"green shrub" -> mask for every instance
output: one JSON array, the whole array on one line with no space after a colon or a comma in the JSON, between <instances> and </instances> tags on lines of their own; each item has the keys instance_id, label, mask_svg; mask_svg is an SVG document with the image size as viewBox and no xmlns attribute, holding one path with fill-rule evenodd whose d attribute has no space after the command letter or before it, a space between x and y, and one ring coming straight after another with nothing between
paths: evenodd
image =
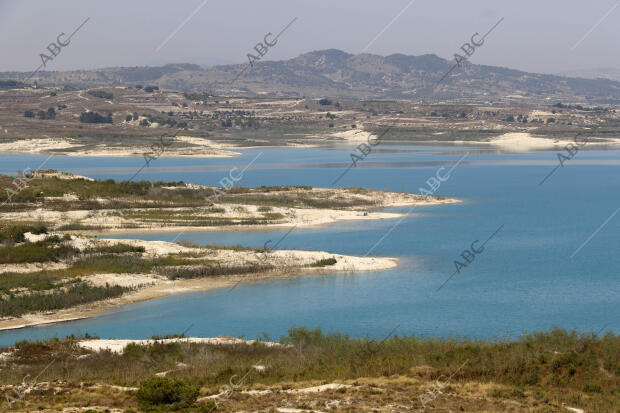
<instances>
[{"instance_id":1,"label":"green shrub","mask_svg":"<svg viewBox=\"0 0 620 413\"><path fill-rule=\"evenodd\" d=\"M213 400L209 400L205 402L200 404L196 410L196 412L201 413L210 413L216 410L217 409L217 405L215 401Z\"/></svg>"},{"instance_id":2,"label":"green shrub","mask_svg":"<svg viewBox=\"0 0 620 413\"><path fill-rule=\"evenodd\" d=\"M16 225L4 228L0 231L0 242L4 241L21 242L25 241L24 233L29 232L37 235L47 233L47 227L41 223L37 225Z\"/></svg>"},{"instance_id":3,"label":"green shrub","mask_svg":"<svg viewBox=\"0 0 620 413\"><path fill-rule=\"evenodd\" d=\"M86 93L90 94L92 96L105 99L112 100L114 96L113 94L102 90L91 90Z\"/></svg>"},{"instance_id":4,"label":"green shrub","mask_svg":"<svg viewBox=\"0 0 620 413\"><path fill-rule=\"evenodd\" d=\"M118 286L93 287L85 283L78 283L66 289L55 289L52 293L44 292L39 292L5 298L0 297L0 316L19 316L26 313L62 309L101 300L118 297L132 290L131 288Z\"/></svg>"},{"instance_id":5,"label":"green shrub","mask_svg":"<svg viewBox=\"0 0 620 413\"><path fill-rule=\"evenodd\" d=\"M209 265L186 267L163 268L158 271L171 280L182 279L186 279L212 277L227 275L234 275L251 274L265 272L273 269L273 267L269 265L252 264L232 266L223 266L219 264Z\"/></svg>"},{"instance_id":6,"label":"green shrub","mask_svg":"<svg viewBox=\"0 0 620 413\"><path fill-rule=\"evenodd\" d=\"M136 395L139 407L145 411L157 411L166 408L166 411L174 411L189 407L196 401L199 391L197 387L188 384L176 378L153 377L142 382Z\"/></svg>"},{"instance_id":7,"label":"green shrub","mask_svg":"<svg viewBox=\"0 0 620 413\"><path fill-rule=\"evenodd\" d=\"M120 244L98 246L94 248L88 248L83 251L84 254L98 253L103 254L111 254L134 253L144 253L146 249L142 246L136 246L127 244L119 243Z\"/></svg>"},{"instance_id":8,"label":"green shrub","mask_svg":"<svg viewBox=\"0 0 620 413\"><path fill-rule=\"evenodd\" d=\"M586 384L584 387L584 391L590 393L602 393L602 389L600 385L592 384Z\"/></svg>"},{"instance_id":9,"label":"green shrub","mask_svg":"<svg viewBox=\"0 0 620 413\"><path fill-rule=\"evenodd\" d=\"M310 263L310 267L322 267L329 266L333 265L337 263L337 261L336 259L332 257L333 258L323 259L322 259L311 264Z\"/></svg>"},{"instance_id":10,"label":"green shrub","mask_svg":"<svg viewBox=\"0 0 620 413\"><path fill-rule=\"evenodd\" d=\"M64 258L77 251L74 248L62 245L57 247L51 247L44 242L39 242L35 243L28 243L14 247L8 247L0 249L0 264L29 263L47 262L52 261L57 262L60 258Z\"/></svg>"},{"instance_id":11,"label":"green shrub","mask_svg":"<svg viewBox=\"0 0 620 413\"><path fill-rule=\"evenodd\" d=\"M85 123L108 123L113 124L112 115L110 112L106 117L95 112L83 112L80 116L80 122Z\"/></svg>"}]
</instances>

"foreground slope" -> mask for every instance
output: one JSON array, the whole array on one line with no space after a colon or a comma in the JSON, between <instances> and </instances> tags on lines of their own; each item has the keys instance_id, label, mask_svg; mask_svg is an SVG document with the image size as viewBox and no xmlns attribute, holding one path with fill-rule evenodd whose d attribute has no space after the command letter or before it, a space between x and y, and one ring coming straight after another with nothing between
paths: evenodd
<instances>
[{"instance_id":1,"label":"foreground slope","mask_svg":"<svg viewBox=\"0 0 620 413\"><path fill-rule=\"evenodd\" d=\"M276 343L247 342L225 337L214 339L184 338L178 335L116 347L111 351L104 350L112 341L78 338L33 343L23 342L4 350L1 358L0 383L5 394L24 393L11 406L12 410L23 412L116 412L154 411L215 412L424 412L521 412L525 413L616 412L620 409L618 386L620 382L620 338L610 333L601 338L591 334L568 333L562 330L526 335L515 341L480 341L436 339L396 336L379 341L349 338L338 334L326 335L317 330L292 329ZM25 374L38 378L21 382Z\"/></svg>"}]
</instances>

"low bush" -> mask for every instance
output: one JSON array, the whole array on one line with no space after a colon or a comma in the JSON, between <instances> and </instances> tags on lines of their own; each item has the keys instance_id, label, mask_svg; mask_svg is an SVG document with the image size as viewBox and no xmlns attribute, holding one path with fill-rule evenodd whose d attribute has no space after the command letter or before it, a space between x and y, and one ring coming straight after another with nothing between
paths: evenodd
<instances>
[{"instance_id":1,"label":"low bush","mask_svg":"<svg viewBox=\"0 0 620 413\"><path fill-rule=\"evenodd\" d=\"M139 407L144 411L177 411L191 406L197 399L199 392L199 388L186 383L176 378L153 377L142 382L136 395Z\"/></svg>"},{"instance_id":2,"label":"low bush","mask_svg":"<svg viewBox=\"0 0 620 413\"><path fill-rule=\"evenodd\" d=\"M208 265L188 267L160 268L158 272L172 280L181 279L212 277L227 275L237 275L265 272L274 268L269 265L252 264L248 265L232 266L224 266L217 264L214 265Z\"/></svg>"},{"instance_id":3,"label":"low bush","mask_svg":"<svg viewBox=\"0 0 620 413\"><path fill-rule=\"evenodd\" d=\"M337 263L337 261L336 259L332 257L333 258L322 259L313 263L308 266L313 267L322 267L329 266L333 265Z\"/></svg>"},{"instance_id":4,"label":"low bush","mask_svg":"<svg viewBox=\"0 0 620 413\"><path fill-rule=\"evenodd\" d=\"M91 90L87 92L87 93L92 96L105 99L112 100L115 96L111 93L107 92L103 90Z\"/></svg>"},{"instance_id":5,"label":"low bush","mask_svg":"<svg viewBox=\"0 0 620 413\"><path fill-rule=\"evenodd\" d=\"M118 297L132 289L118 286L93 287L85 283L79 283L65 289L63 288L56 289L52 293L44 292L39 292L23 295L0 298L0 316L17 316L31 312L46 311L66 308L101 300Z\"/></svg>"},{"instance_id":6,"label":"low bush","mask_svg":"<svg viewBox=\"0 0 620 413\"><path fill-rule=\"evenodd\" d=\"M7 227L0 229L0 242L10 241L15 243L24 242L25 240L24 233L29 232L39 235L40 234L47 233L47 227L41 223L36 225L15 225Z\"/></svg>"},{"instance_id":7,"label":"low bush","mask_svg":"<svg viewBox=\"0 0 620 413\"><path fill-rule=\"evenodd\" d=\"M80 122L85 123L107 123L112 124L113 122L111 113L106 116L101 115L95 112L85 112L80 115Z\"/></svg>"},{"instance_id":8,"label":"low bush","mask_svg":"<svg viewBox=\"0 0 620 413\"><path fill-rule=\"evenodd\" d=\"M88 254L96 253L107 254L137 253L144 253L146 249L142 246L137 246L126 244L119 243L119 244L112 245L98 246L94 248L89 248L84 250L83 253Z\"/></svg>"},{"instance_id":9,"label":"low bush","mask_svg":"<svg viewBox=\"0 0 620 413\"><path fill-rule=\"evenodd\" d=\"M13 247L0 248L0 264L33 263L49 262L52 261L56 262L60 259L68 256L77 252L74 248L62 245L58 246L50 246L50 244L44 242L28 243Z\"/></svg>"}]
</instances>

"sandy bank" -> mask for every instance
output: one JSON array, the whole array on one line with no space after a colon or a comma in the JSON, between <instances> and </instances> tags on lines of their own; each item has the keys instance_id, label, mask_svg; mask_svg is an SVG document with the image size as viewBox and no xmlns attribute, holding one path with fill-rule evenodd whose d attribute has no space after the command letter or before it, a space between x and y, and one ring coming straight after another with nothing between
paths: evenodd
<instances>
[{"instance_id":1,"label":"sandy bank","mask_svg":"<svg viewBox=\"0 0 620 413\"><path fill-rule=\"evenodd\" d=\"M318 202L349 201L354 205L360 200L364 204L343 209L284 207L272 206L267 211L272 218L265 215L266 211L258 205L223 203L208 204L200 207L174 207L74 210L65 211L45 209L4 213L0 219L4 221L24 221L37 220L49 223L54 230L65 226L66 232L93 235L107 235L168 232L175 233L281 229L317 227L343 221L359 221L393 219L402 217L404 213L382 212L376 209L412 206L423 207L461 202L454 199L430 197L412 194L380 191L372 191L359 194L340 188L332 189L314 188L299 197L305 196ZM112 200L96 199L104 206ZM213 225L200 224L208 221Z\"/></svg>"},{"instance_id":2,"label":"sandy bank","mask_svg":"<svg viewBox=\"0 0 620 413\"><path fill-rule=\"evenodd\" d=\"M45 138L17 140L12 142L0 142L0 153L15 154L35 154L50 153L65 156L100 157L142 157L146 154L156 158L177 157L200 158L215 158L240 156L239 152L228 150L232 145L222 145L206 139L183 136L164 137L162 142L166 145L163 149L158 141L152 147L148 145L134 147L126 146L110 146L109 144L92 146L85 146L70 138Z\"/></svg>"},{"instance_id":3,"label":"sandy bank","mask_svg":"<svg viewBox=\"0 0 620 413\"><path fill-rule=\"evenodd\" d=\"M77 320L93 317L128 304L184 293L210 290L227 287L231 288L241 283L277 278L285 278L320 273L369 271L385 270L398 266L398 259L393 258L363 257L348 256L317 251L276 250L259 253L252 250L230 250L226 249L208 250L201 249L207 257L229 265L234 264L239 265L256 263L272 265L273 269L266 272L248 275L237 275L203 278L170 280L165 277L152 274L100 274L84 277L84 280L94 285L119 285L135 287L139 289L120 297L86 304L72 308L42 313L32 313L17 317L10 317L0 320L0 330L16 329ZM196 251L197 249L184 247L177 244L160 241L128 240L92 240L77 238L72 241L75 246L86 248L94 243L120 243L144 246L146 255L158 256ZM336 264L325 267L306 267L316 262L329 258L336 258ZM0 268L0 272L4 272L4 268Z\"/></svg>"},{"instance_id":4,"label":"sandy bank","mask_svg":"<svg viewBox=\"0 0 620 413\"><path fill-rule=\"evenodd\" d=\"M153 340L153 339L138 340L124 339L103 339L85 340L78 342L78 346L88 350L95 351L109 350L114 353L120 354L130 344L149 346L155 343L163 344L178 343L190 343L220 345L238 345L240 344L251 345L257 342L257 340L246 340L230 337L205 338L191 337L185 338L174 338ZM280 346L280 343L260 341L260 343L268 347Z\"/></svg>"},{"instance_id":5,"label":"sandy bank","mask_svg":"<svg viewBox=\"0 0 620 413\"><path fill-rule=\"evenodd\" d=\"M488 142L478 142L481 143L486 143L500 148L505 151L512 152L524 152L540 150L555 150L562 149L567 145L574 142L575 134L567 136L561 139L552 139L533 135L523 132L515 132L513 133L506 133L498 137L493 138ZM589 137L588 147L598 146L620 145L620 139L595 137Z\"/></svg>"},{"instance_id":6,"label":"sandy bank","mask_svg":"<svg viewBox=\"0 0 620 413\"><path fill-rule=\"evenodd\" d=\"M526 151L551 149L564 146L570 142L570 139L562 140L554 140L540 137L536 137L528 133L522 133L519 132L515 133L507 133L495 138L490 141L491 145L497 146L504 150L509 151L521 152Z\"/></svg>"}]
</instances>

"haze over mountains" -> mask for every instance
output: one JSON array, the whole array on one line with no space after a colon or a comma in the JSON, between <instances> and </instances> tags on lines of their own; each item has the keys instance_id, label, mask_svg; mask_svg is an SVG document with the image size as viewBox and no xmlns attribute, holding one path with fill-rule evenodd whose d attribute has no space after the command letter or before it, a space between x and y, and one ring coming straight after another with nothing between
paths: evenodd
<instances>
[{"instance_id":1,"label":"haze over mountains","mask_svg":"<svg viewBox=\"0 0 620 413\"><path fill-rule=\"evenodd\" d=\"M600 79L598 78L620 81L620 69L616 68L594 68L590 69L583 69L566 71L559 74L563 76L587 78L592 79Z\"/></svg>"},{"instance_id":2,"label":"haze over mountains","mask_svg":"<svg viewBox=\"0 0 620 413\"><path fill-rule=\"evenodd\" d=\"M120 67L91 70L61 71L40 71L31 80L43 86L72 86L78 88L149 85L182 91L205 91L225 95L305 97L332 97L378 99L392 98L431 101L455 100L464 102L471 101L519 100L530 101L574 101L599 104L620 102L620 82L609 79L589 79L530 73L507 68L472 64L468 62L454 70L436 87L437 83L455 63L431 54L416 56L393 54L385 57L371 54L351 54L338 50L330 49L306 53L290 60L257 62L237 79L235 79L248 63L217 66L206 68L193 64L170 64L158 67ZM31 74L20 72L0 72L0 79L24 80Z\"/></svg>"}]
</instances>

